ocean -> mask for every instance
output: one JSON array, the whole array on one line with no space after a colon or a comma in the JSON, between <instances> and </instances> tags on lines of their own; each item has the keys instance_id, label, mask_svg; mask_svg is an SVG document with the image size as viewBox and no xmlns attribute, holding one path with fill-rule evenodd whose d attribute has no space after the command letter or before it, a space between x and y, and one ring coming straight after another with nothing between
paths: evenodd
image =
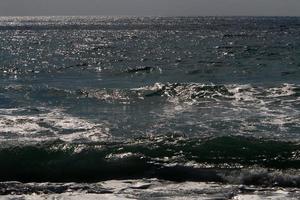
<instances>
[{"instance_id":1,"label":"ocean","mask_svg":"<svg viewBox=\"0 0 300 200\"><path fill-rule=\"evenodd\" d=\"M202 199L300 199L300 17L0 17L0 199Z\"/></svg>"}]
</instances>

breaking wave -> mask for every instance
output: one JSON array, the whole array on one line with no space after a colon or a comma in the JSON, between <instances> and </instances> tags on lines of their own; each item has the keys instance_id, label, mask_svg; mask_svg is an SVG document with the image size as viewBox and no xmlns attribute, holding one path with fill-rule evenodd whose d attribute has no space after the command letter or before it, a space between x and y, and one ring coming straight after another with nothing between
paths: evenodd
<instances>
[{"instance_id":1,"label":"breaking wave","mask_svg":"<svg viewBox=\"0 0 300 200\"><path fill-rule=\"evenodd\" d=\"M188 139L175 135L150 138L138 138L126 141L109 141L85 143L69 143L58 140L50 142L38 143L31 145L5 145L1 147L0 158L3 162L0 167L0 181L7 181L19 180L25 182L39 182L43 181L66 182L74 181L81 182L90 182L103 180L141 178L157 178L175 181L207 181L253 185L265 185L270 186L274 185L294 187L300 187L299 169L300 163L300 149L299 144L286 142L259 140L253 138L227 137L200 139Z\"/></svg>"}]
</instances>

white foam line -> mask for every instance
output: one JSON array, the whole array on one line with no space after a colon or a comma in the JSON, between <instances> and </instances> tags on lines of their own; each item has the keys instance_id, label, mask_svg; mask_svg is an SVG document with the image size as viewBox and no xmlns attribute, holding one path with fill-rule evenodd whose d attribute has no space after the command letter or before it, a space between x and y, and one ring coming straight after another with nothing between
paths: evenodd
<instances>
[{"instance_id":1,"label":"white foam line","mask_svg":"<svg viewBox=\"0 0 300 200\"><path fill-rule=\"evenodd\" d=\"M299 199L299 189L291 188L286 189L278 188L262 188L251 186L223 184L200 182L189 182L177 183L168 181L164 181L156 179L145 179L141 180L111 180L97 183L95 184L112 193L96 194L85 193L86 191L81 191L67 192L60 194L36 194L34 193L30 195L9 195L1 196L0 200L20 199L29 200L51 200L55 199L66 200L78 200L84 199L91 200L102 199L106 200L125 199L164 199L181 200L201 199L205 200L212 199L223 199L246 200L255 200L270 199L274 200L289 199ZM77 188L81 188L78 184ZM47 187L46 183L45 187Z\"/></svg>"}]
</instances>

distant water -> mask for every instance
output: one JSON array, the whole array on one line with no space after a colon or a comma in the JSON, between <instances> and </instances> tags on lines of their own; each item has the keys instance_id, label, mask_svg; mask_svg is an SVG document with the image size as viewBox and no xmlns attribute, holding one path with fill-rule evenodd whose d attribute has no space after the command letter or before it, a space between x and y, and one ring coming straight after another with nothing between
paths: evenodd
<instances>
[{"instance_id":1,"label":"distant water","mask_svg":"<svg viewBox=\"0 0 300 200\"><path fill-rule=\"evenodd\" d=\"M42 194L53 194L70 192L74 194L91 193L87 198L97 198L97 194L112 194L106 198L117 198L119 193L124 198L151 198L178 197L228 198L245 199L254 194L263 199L263 195L272 195L276 198L300 198L300 18L278 17L173 17L169 18L83 17L0 17L0 182L0 193L8 198L22 197L30 199L33 193ZM162 193L164 187L169 187L169 193ZM183 187L182 193L174 191L179 187ZM195 190L202 183L202 190ZM138 193L132 189L140 189ZM103 180L100 185L95 183Z\"/></svg>"}]
</instances>

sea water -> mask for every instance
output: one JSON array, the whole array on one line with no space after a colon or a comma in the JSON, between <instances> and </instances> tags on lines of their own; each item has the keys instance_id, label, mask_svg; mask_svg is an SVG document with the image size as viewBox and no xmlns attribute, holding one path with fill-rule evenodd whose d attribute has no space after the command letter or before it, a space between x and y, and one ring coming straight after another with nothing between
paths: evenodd
<instances>
[{"instance_id":1,"label":"sea water","mask_svg":"<svg viewBox=\"0 0 300 200\"><path fill-rule=\"evenodd\" d=\"M286 198L295 199L300 198L300 103L300 18L294 17L0 17L0 194L7 199L21 198L30 199L71 199L124 198L153 199L166 198L213 199Z\"/></svg>"}]
</instances>

